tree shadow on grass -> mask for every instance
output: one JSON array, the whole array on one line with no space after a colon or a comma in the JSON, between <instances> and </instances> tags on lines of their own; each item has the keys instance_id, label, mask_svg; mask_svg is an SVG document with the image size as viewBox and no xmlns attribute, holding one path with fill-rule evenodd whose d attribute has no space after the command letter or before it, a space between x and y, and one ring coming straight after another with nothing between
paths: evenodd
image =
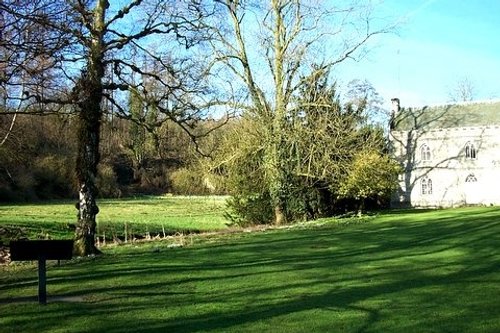
<instances>
[{"instance_id":1,"label":"tree shadow on grass","mask_svg":"<svg viewBox=\"0 0 500 333\"><path fill-rule=\"evenodd\" d=\"M268 234L257 234L220 244L155 253L146 251L100 258L93 262L76 263L63 267L50 276L48 283L63 296L90 296L81 304L58 304L44 308L41 312L34 306L19 307L14 311L0 297L0 310L6 314L7 326L23 325L28 331L38 327L34 324L23 323L21 319L31 315L45 322L45 328L61 327L61 317L76 321L89 321L85 332L194 332L265 331L271 328L275 331L300 332L312 327L323 327L322 331L365 332L440 332L444 331L481 332L500 330L500 302L497 294L500 281L500 222L495 214L464 215L454 218L441 217L438 222L391 222L386 224L273 232ZM0 286L1 290L19 288L12 284Z\"/></svg>"}]
</instances>

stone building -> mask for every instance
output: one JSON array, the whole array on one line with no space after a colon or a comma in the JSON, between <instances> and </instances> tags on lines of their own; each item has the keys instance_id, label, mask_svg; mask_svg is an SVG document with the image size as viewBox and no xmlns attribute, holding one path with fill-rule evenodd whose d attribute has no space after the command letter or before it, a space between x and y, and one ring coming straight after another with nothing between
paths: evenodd
<instances>
[{"instance_id":1,"label":"stone building","mask_svg":"<svg viewBox=\"0 0 500 333\"><path fill-rule=\"evenodd\" d=\"M393 112L390 125L390 140L393 157L401 163L403 171L399 179L400 186L391 201L393 207L449 207L467 205L500 205L500 101L478 102L419 108L400 108L399 99L393 99Z\"/></svg>"}]
</instances>

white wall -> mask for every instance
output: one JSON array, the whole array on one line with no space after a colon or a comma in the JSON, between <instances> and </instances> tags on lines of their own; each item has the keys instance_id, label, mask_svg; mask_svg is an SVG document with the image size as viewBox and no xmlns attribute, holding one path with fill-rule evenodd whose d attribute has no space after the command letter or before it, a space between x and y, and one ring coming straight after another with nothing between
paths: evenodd
<instances>
[{"instance_id":1,"label":"white wall","mask_svg":"<svg viewBox=\"0 0 500 333\"><path fill-rule=\"evenodd\" d=\"M407 187L412 192L405 196L397 193L392 200L394 204L408 204L415 207L446 207L470 204L500 205L500 126L491 126L489 127L471 127L429 130L430 131L391 131L391 138L394 157L402 162L406 168L406 172L400 176L400 185L403 190ZM432 194L421 195L421 181L425 176L432 180ZM477 159L466 159L464 148L468 141L476 146ZM421 161L421 148L424 143L431 148L431 161ZM472 173L477 179L477 183L466 183L466 179ZM409 141L411 147L408 155L406 149ZM412 139L407 141L409 134Z\"/></svg>"}]
</instances>

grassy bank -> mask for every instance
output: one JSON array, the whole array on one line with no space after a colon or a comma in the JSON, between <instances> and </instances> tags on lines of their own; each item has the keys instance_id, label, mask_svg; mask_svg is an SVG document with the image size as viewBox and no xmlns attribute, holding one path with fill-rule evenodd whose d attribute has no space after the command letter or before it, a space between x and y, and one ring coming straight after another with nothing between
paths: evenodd
<instances>
[{"instance_id":1,"label":"grassy bank","mask_svg":"<svg viewBox=\"0 0 500 333\"><path fill-rule=\"evenodd\" d=\"M228 221L224 218L225 202L225 197L180 197L166 196L164 197L147 197L124 199L99 200L100 212L97 217L98 225L98 233L101 238L104 234L109 239L115 237L124 238L125 232L132 236L142 237L147 233L154 234L210 231L224 229ZM62 202L46 202L34 204L0 205L0 228L8 228L16 237L41 238L71 238L73 234L72 226L76 220L76 210L73 202L66 201Z\"/></svg>"},{"instance_id":2,"label":"grassy bank","mask_svg":"<svg viewBox=\"0 0 500 333\"><path fill-rule=\"evenodd\" d=\"M9 332L354 332L500 332L500 208L469 208L455 210L400 212L387 213L367 220L363 223L346 223L328 219L317 222L316 227L207 237L195 236L192 244L183 248L169 248L163 242L121 246L107 248L103 257L68 262L59 267L49 267L48 278L49 305L45 306L36 305L36 271L34 267L19 265L0 268L0 331Z\"/></svg>"}]
</instances>

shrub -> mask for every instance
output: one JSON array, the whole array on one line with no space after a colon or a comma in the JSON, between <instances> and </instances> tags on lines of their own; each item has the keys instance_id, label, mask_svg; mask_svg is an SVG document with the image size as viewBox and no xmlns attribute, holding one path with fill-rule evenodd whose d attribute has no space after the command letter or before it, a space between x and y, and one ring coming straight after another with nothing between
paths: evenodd
<instances>
[{"instance_id":1,"label":"shrub","mask_svg":"<svg viewBox=\"0 0 500 333\"><path fill-rule=\"evenodd\" d=\"M112 166L107 164L101 164L98 170L97 185L99 192L100 197L114 197L112 198L120 197L122 194L118 184L117 177L114 171Z\"/></svg>"},{"instance_id":2,"label":"shrub","mask_svg":"<svg viewBox=\"0 0 500 333\"><path fill-rule=\"evenodd\" d=\"M25 201L32 201L37 199L34 189L36 182L32 174L26 170L22 166L11 174L9 172L8 177L3 177L4 175L0 173L0 201L10 202Z\"/></svg>"},{"instance_id":3,"label":"shrub","mask_svg":"<svg viewBox=\"0 0 500 333\"><path fill-rule=\"evenodd\" d=\"M173 192L177 194L190 195L202 195L209 194L210 192L205 181L204 180L203 173L193 168L180 168L172 173L170 176L171 183Z\"/></svg>"},{"instance_id":4,"label":"shrub","mask_svg":"<svg viewBox=\"0 0 500 333\"><path fill-rule=\"evenodd\" d=\"M32 170L35 182L34 188L37 198L42 199L62 198L71 197L74 192L74 186L75 181L74 177L72 160L68 157L56 155L47 155L36 159L33 163Z\"/></svg>"},{"instance_id":5,"label":"shrub","mask_svg":"<svg viewBox=\"0 0 500 333\"><path fill-rule=\"evenodd\" d=\"M227 206L229 211L225 216L234 224L243 227L251 225L266 224L270 224L273 220L274 216L272 208L270 204L271 201L269 196L267 193L251 196L250 195L240 196L236 195L227 200Z\"/></svg>"}]
</instances>

